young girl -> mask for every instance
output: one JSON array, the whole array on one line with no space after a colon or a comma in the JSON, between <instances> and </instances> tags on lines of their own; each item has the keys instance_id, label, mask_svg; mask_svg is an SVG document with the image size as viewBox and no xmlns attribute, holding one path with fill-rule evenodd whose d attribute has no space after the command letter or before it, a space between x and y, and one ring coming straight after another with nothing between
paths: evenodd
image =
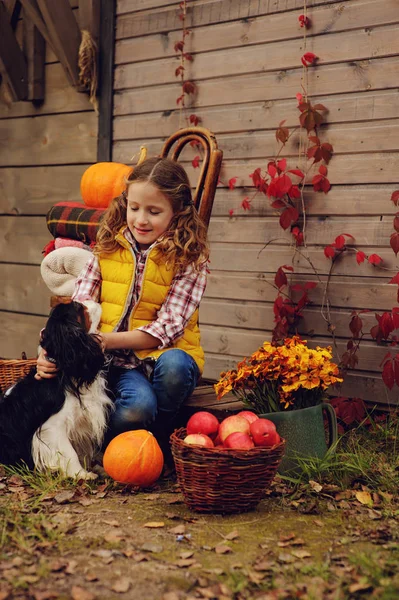
<instances>
[{"instance_id":1,"label":"young girl","mask_svg":"<svg viewBox=\"0 0 399 600\"><path fill-rule=\"evenodd\" d=\"M175 417L180 407L192 392L203 369L204 357L198 324L198 307L205 289L208 254L205 227L193 205L188 177L181 165L169 159L154 157L146 160L136 167L128 179L126 191L112 202L99 229L94 254L77 280L72 299L78 301L93 300L101 303L102 313L100 329L105 350L111 355L110 385L115 397L115 410L111 418L109 439L124 431L140 428L151 429L166 439L172 431ZM38 362L38 372L51 373L55 369L41 356Z\"/></svg>"}]
</instances>

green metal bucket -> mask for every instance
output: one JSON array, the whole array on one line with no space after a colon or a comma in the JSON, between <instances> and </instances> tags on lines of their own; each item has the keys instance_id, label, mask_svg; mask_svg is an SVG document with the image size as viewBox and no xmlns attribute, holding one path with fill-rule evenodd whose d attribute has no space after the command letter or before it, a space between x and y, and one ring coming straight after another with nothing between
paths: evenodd
<instances>
[{"instance_id":1,"label":"green metal bucket","mask_svg":"<svg viewBox=\"0 0 399 600\"><path fill-rule=\"evenodd\" d=\"M267 419L274 423L280 436L286 440L286 447L285 454L278 470L281 475L294 476L300 472L298 458L322 458L326 455L327 451L337 440L337 421L335 412L332 406L326 403L322 403L313 407L296 410L262 414L258 416ZM324 425L323 412L328 417L328 445Z\"/></svg>"}]
</instances>

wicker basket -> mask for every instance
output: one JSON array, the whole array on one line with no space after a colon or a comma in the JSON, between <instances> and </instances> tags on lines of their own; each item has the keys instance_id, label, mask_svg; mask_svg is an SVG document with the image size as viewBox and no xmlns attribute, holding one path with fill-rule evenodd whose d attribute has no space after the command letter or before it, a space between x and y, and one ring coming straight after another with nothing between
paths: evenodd
<instances>
[{"instance_id":1,"label":"wicker basket","mask_svg":"<svg viewBox=\"0 0 399 600\"><path fill-rule=\"evenodd\" d=\"M36 366L36 359L0 359L0 389L3 393L20 379L24 377L29 372L32 367Z\"/></svg>"},{"instance_id":2,"label":"wicker basket","mask_svg":"<svg viewBox=\"0 0 399 600\"><path fill-rule=\"evenodd\" d=\"M261 500L267 487L273 479L283 456L285 447L285 439L276 446L271 448L256 447L247 451L219 448L204 448L199 446L187 445L183 441L187 433L186 428L180 428L171 435L171 445L178 482L182 490L185 502L189 508L201 512L228 513L239 513L253 510Z\"/></svg>"}]
</instances>

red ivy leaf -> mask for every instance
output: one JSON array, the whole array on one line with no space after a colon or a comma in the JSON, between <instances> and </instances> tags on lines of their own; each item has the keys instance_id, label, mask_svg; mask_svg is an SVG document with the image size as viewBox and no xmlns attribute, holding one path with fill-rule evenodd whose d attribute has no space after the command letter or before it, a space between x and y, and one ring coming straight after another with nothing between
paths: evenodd
<instances>
[{"instance_id":1,"label":"red ivy leaf","mask_svg":"<svg viewBox=\"0 0 399 600\"><path fill-rule=\"evenodd\" d=\"M397 232L395 232L391 234L390 239L390 245L396 256L398 254L399 250L399 233Z\"/></svg>"},{"instance_id":2,"label":"red ivy leaf","mask_svg":"<svg viewBox=\"0 0 399 600\"><path fill-rule=\"evenodd\" d=\"M234 213L234 210L233 209L229 209L229 216L232 217Z\"/></svg>"},{"instance_id":3,"label":"red ivy leaf","mask_svg":"<svg viewBox=\"0 0 399 600\"><path fill-rule=\"evenodd\" d=\"M328 173L328 171L325 165L320 165L319 169L319 173L325 177Z\"/></svg>"},{"instance_id":4,"label":"red ivy leaf","mask_svg":"<svg viewBox=\"0 0 399 600\"><path fill-rule=\"evenodd\" d=\"M245 210L250 210L251 208L250 200L247 196L246 198L244 198L241 204L241 207Z\"/></svg>"},{"instance_id":5,"label":"red ivy leaf","mask_svg":"<svg viewBox=\"0 0 399 600\"><path fill-rule=\"evenodd\" d=\"M183 51L184 45L184 41L179 41L174 44L174 48L175 52L179 52Z\"/></svg>"},{"instance_id":6,"label":"red ivy leaf","mask_svg":"<svg viewBox=\"0 0 399 600\"><path fill-rule=\"evenodd\" d=\"M189 61L193 61L193 56L191 54L187 53L183 53L183 57L187 60Z\"/></svg>"},{"instance_id":7,"label":"red ivy leaf","mask_svg":"<svg viewBox=\"0 0 399 600\"><path fill-rule=\"evenodd\" d=\"M366 254L364 252L360 251L359 250L356 254L356 260L358 264L359 264L363 263L366 257Z\"/></svg>"},{"instance_id":8,"label":"red ivy leaf","mask_svg":"<svg viewBox=\"0 0 399 600\"><path fill-rule=\"evenodd\" d=\"M340 235L335 238L335 245L337 249L340 249L344 247L345 243L345 237L342 235Z\"/></svg>"},{"instance_id":9,"label":"red ivy leaf","mask_svg":"<svg viewBox=\"0 0 399 600\"><path fill-rule=\"evenodd\" d=\"M300 190L298 186L293 185L288 192L288 196L289 195L291 199L297 199L301 197L301 195Z\"/></svg>"},{"instance_id":10,"label":"red ivy leaf","mask_svg":"<svg viewBox=\"0 0 399 600\"><path fill-rule=\"evenodd\" d=\"M301 170L297 169L291 169L293 170L288 170L288 172L293 174L303 179L305 175L304 174Z\"/></svg>"},{"instance_id":11,"label":"red ivy leaf","mask_svg":"<svg viewBox=\"0 0 399 600\"><path fill-rule=\"evenodd\" d=\"M349 326L351 332L352 332L354 339L358 338L360 333L362 329L363 323L361 318L356 314L351 318L351 320Z\"/></svg>"},{"instance_id":12,"label":"red ivy leaf","mask_svg":"<svg viewBox=\"0 0 399 600\"><path fill-rule=\"evenodd\" d=\"M277 162L277 166L280 171L285 171L287 166L287 161L284 157L284 159L282 159Z\"/></svg>"},{"instance_id":13,"label":"red ivy leaf","mask_svg":"<svg viewBox=\"0 0 399 600\"><path fill-rule=\"evenodd\" d=\"M397 190L393 192L391 196L391 201L397 206L399 203L399 190Z\"/></svg>"},{"instance_id":14,"label":"red ivy leaf","mask_svg":"<svg viewBox=\"0 0 399 600\"><path fill-rule=\"evenodd\" d=\"M396 214L393 222L394 229L398 232L399 232L399 218L398 214Z\"/></svg>"},{"instance_id":15,"label":"red ivy leaf","mask_svg":"<svg viewBox=\"0 0 399 600\"><path fill-rule=\"evenodd\" d=\"M399 286L399 272L387 283L392 284L398 284Z\"/></svg>"},{"instance_id":16,"label":"red ivy leaf","mask_svg":"<svg viewBox=\"0 0 399 600\"><path fill-rule=\"evenodd\" d=\"M291 224L292 223L297 221L299 217L299 215L298 210L294 207L289 207L286 209L281 213L279 223L280 221L280 226L285 230L289 228Z\"/></svg>"},{"instance_id":17,"label":"red ivy leaf","mask_svg":"<svg viewBox=\"0 0 399 600\"><path fill-rule=\"evenodd\" d=\"M322 111L328 111L328 109L323 105L319 103L315 105L314 104L314 109Z\"/></svg>"},{"instance_id":18,"label":"red ivy leaf","mask_svg":"<svg viewBox=\"0 0 399 600\"><path fill-rule=\"evenodd\" d=\"M317 288L317 282L305 282L304 286L305 290L314 289L316 286Z\"/></svg>"},{"instance_id":19,"label":"red ivy leaf","mask_svg":"<svg viewBox=\"0 0 399 600\"><path fill-rule=\"evenodd\" d=\"M310 52L306 52L301 58L301 61L304 66L307 67L315 63L315 62L318 58L314 53Z\"/></svg>"},{"instance_id":20,"label":"red ivy leaf","mask_svg":"<svg viewBox=\"0 0 399 600\"><path fill-rule=\"evenodd\" d=\"M192 161L192 165L194 168L198 168L199 166L200 157L198 154L197 157L196 155Z\"/></svg>"},{"instance_id":21,"label":"red ivy leaf","mask_svg":"<svg viewBox=\"0 0 399 600\"><path fill-rule=\"evenodd\" d=\"M274 281L275 281L275 285L280 289L288 283L287 277L285 273L284 272L282 267L279 267L276 273Z\"/></svg>"},{"instance_id":22,"label":"red ivy leaf","mask_svg":"<svg viewBox=\"0 0 399 600\"><path fill-rule=\"evenodd\" d=\"M370 264L379 265L383 260L379 255L375 254L371 254L368 258L368 261Z\"/></svg>"},{"instance_id":23,"label":"red ivy leaf","mask_svg":"<svg viewBox=\"0 0 399 600\"><path fill-rule=\"evenodd\" d=\"M194 124L194 126L196 126L201 122L201 118L195 114L191 114L189 118L190 123Z\"/></svg>"},{"instance_id":24,"label":"red ivy leaf","mask_svg":"<svg viewBox=\"0 0 399 600\"><path fill-rule=\"evenodd\" d=\"M184 93L190 94L194 93L196 89L196 87L194 83L190 81L185 81L182 87Z\"/></svg>"},{"instance_id":25,"label":"red ivy leaf","mask_svg":"<svg viewBox=\"0 0 399 600\"><path fill-rule=\"evenodd\" d=\"M334 249L331 245L324 248L324 253L327 258L334 258L335 254L335 250Z\"/></svg>"},{"instance_id":26,"label":"red ivy leaf","mask_svg":"<svg viewBox=\"0 0 399 600\"><path fill-rule=\"evenodd\" d=\"M181 64L175 71L175 75L176 77L180 75L180 74L184 72L184 68Z\"/></svg>"},{"instance_id":27,"label":"red ivy leaf","mask_svg":"<svg viewBox=\"0 0 399 600\"><path fill-rule=\"evenodd\" d=\"M328 164L331 159L333 151L333 148L331 144L327 143L323 143L320 148L321 155L323 160Z\"/></svg>"},{"instance_id":28,"label":"red ivy leaf","mask_svg":"<svg viewBox=\"0 0 399 600\"><path fill-rule=\"evenodd\" d=\"M235 185L237 181L237 179L238 178L234 177L230 179L229 178L228 186L230 190L231 190L235 189Z\"/></svg>"},{"instance_id":29,"label":"red ivy leaf","mask_svg":"<svg viewBox=\"0 0 399 600\"><path fill-rule=\"evenodd\" d=\"M267 168L267 170L270 176L274 178L277 174L277 169L274 162L269 162Z\"/></svg>"}]
</instances>

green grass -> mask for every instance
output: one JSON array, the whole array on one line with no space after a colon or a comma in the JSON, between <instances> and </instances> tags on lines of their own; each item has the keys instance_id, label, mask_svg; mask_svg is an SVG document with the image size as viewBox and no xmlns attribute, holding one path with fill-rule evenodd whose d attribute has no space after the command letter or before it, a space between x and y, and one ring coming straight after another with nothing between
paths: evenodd
<instances>
[{"instance_id":1,"label":"green grass","mask_svg":"<svg viewBox=\"0 0 399 600\"><path fill-rule=\"evenodd\" d=\"M294 483L300 483L310 479L323 483L329 483L337 485L343 489L353 486L356 482L361 483L373 490L395 495L399 486L399 471L398 438L399 423L397 414L391 414L384 423L378 423L369 416L370 425L366 428L363 423L355 429L351 430L340 437L336 444L331 448L323 459L298 457L297 461L301 471L299 475L293 478L285 478Z\"/></svg>"}]
</instances>

